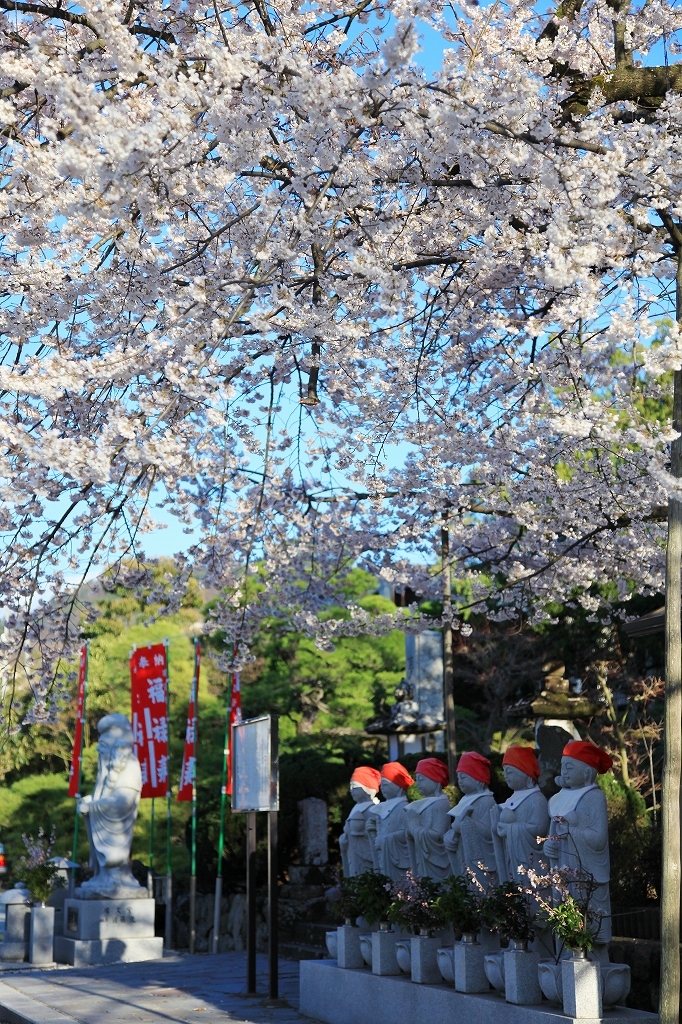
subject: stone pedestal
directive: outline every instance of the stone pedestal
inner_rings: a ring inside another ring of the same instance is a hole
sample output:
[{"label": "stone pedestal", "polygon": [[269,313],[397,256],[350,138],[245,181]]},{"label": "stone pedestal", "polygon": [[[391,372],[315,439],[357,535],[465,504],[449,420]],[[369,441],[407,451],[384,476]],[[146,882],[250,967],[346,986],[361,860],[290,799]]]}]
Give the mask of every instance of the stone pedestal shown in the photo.
[{"label": "stone pedestal", "polygon": [[135,962],[163,958],[163,938],[154,936],[155,901],[151,899],[111,900],[95,900],[67,899],[64,904],[64,935],[55,937],[55,960],[75,966],[84,966],[101,963]]},{"label": "stone pedestal", "polygon": [[372,945],[372,973],[376,975],[400,975],[400,970],[396,956],[396,943],[399,938],[398,933],[386,931],[373,932],[371,937]]},{"label": "stone pedestal", "polygon": [[9,904],[4,908],[6,912],[4,938],[0,946],[0,959],[4,962],[22,962],[28,958],[28,952],[30,932],[30,919],[31,907],[24,903]]},{"label": "stone pedestal", "polygon": [[441,939],[425,936],[413,936],[411,940],[411,981],[418,984],[436,984],[441,982],[440,971],[438,967],[437,952],[441,943]]},{"label": "stone pedestal", "polygon": [[485,971],[485,963],[486,949],[478,943],[460,941],[454,944],[454,978],[456,991],[467,993],[481,993],[490,991],[490,986]]},{"label": "stone pedestal", "polygon": [[337,930],[337,960],[339,968],[350,969],[356,969],[364,966],[360,945],[360,929],[356,927],[348,925],[342,925]]},{"label": "stone pedestal", "polygon": [[562,961],[561,966],[564,1014],[576,1018],[598,1018],[602,1016],[601,972],[599,964],[583,958],[571,958]]},{"label": "stone pedestal", "polygon": [[29,941],[29,961],[33,964],[52,964],[54,960],[54,939],[55,911],[53,907],[41,906],[32,906],[30,914]]},{"label": "stone pedestal", "polygon": [[511,949],[504,952],[504,964],[505,998],[507,1002],[519,1005],[536,1005],[542,1003],[542,994],[538,979],[539,956],[531,951],[519,949]]}]

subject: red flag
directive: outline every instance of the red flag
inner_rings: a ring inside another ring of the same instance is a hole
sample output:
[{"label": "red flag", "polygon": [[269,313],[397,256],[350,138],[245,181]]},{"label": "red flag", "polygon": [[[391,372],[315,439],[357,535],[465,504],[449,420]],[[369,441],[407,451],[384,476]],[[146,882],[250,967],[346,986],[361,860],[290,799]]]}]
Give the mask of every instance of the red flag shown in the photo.
[{"label": "red flag", "polygon": [[85,691],[87,675],[88,655],[88,649],[86,644],[81,648],[78,679],[77,712],[72,759],[70,769],[68,796],[78,798],[81,772],[81,765],[85,712]]},{"label": "red flag", "polygon": [[196,747],[198,691],[201,654],[199,643],[195,645],[195,668],[190,693],[187,716],[186,735],[181,774],[177,798],[178,801],[191,801],[193,796],[193,788],[196,777]]},{"label": "red flag", "polygon": [[228,732],[229,738],[227,756],[227,786],[226,791],[228,795],[232,795],[232,726],[237,723],[241,722],[242,717],[240,683],[239,674],[233,671],[232,680],[229,725],[230,727]]},{"label": "red flag", "polygon": [[141,798],[149,798],[167,795],[169,787],[168,770],[167,672],[167,658],[165,644],[159,643],[135,649],[130,659],[131,685],[131,706],[134,741],[134,751],[140,762],[142,777]]}]

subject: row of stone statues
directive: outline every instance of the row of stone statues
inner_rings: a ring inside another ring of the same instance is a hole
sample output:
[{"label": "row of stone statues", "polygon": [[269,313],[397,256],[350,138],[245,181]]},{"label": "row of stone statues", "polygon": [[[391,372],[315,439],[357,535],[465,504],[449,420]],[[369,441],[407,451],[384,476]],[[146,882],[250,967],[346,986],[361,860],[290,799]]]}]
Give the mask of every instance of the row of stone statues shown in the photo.
[{"label": "row of stone statues", "polygon": [[[476,877],[483,888],[502,880],[527,884],[524,870],[567,867],[594,878],[590,907],[600,924],[598,943],[610,942],[609,861],[607,803],[595,777],[611,768],[611,757],[593,744],[574,740],[564,747],[558,793],[548,800],[539,788],[540,766],[531,747],[510,746],[503,757],[504,778],[513,794],[499,806],[490,789],[490,760],[475,752],[462,753],[457,766],[457,784],[463,796],[453,808],[443,789],[449,780],[446,764],[434,757],[419,760],[414,779],[421,798],[408,803],[407,790],[414,780],[399,762],[390,762],[380,770],[364,766],[355,770],[349,786],[355,803],[340,839],[344,874],[351,876],[373,869],[397,880],[409,869],[417,876],[444,879],[452,874]],[[377,794],[380,790],[385,800],[379,803]]]}]

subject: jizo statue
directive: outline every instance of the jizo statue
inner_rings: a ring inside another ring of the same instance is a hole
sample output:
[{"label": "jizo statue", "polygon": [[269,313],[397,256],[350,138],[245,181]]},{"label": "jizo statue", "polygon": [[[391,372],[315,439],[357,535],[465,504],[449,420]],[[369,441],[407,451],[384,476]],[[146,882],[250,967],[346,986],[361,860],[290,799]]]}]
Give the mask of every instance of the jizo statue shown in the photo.
[{"label": "jizo statue", "polygon": [[451,872],[449,860],[442,837],[449,825],[448,813],[450,805],[448,798],[442,791],[443,786],[447,785],[449,778],[446,765],[436,758],[427,758],[419,761],[416,768],[416,785],[423,798],[408,804],[405,811],[407,839],[412,873],[417,877],[428,876],[435,879],[446,879]]},{"label": "jizo statue", "polygon": [[527,884],[527,880],[521,868],[538,868],[542,850],[537,839],[549,836],[549,816],[546,798],[538,786],[541,770],[537,757],[530,747],[512,746],[506,750],[503,760],[503,770],[505,781],[513,793],[502,805],[494,805],[491,810],[492,839],[495,849],[497,869],[499,880]]},{"label": "jizo statue", "polygon": [[139,885],[132,873],[130,855],[141,790],[141,774],[139,762],[133,751],[133,732],[128,720],[123,714],[109,714],[98,722],[98,770],[94,793],[79,800],[78,809],[84,816],[90,847],[90,865],[94,872],[94,876],[75,891],[77,898],[90,899],[147,898],[147,890]]},{"label": "jizo statue", "polygon": [[406,829],[407,790],[414,781],[405,768],[398,762],[391,762],[384,765],[381,771],[381,792],[384,797],[384,801],[374,806],[367,812],[366,825],[372,848],[374,869],[398,881],[411,866]]},{"label": "jizo statue", "polygon": [[354,802],[354,806],[347,818],[339,842],[342,859],[343,873],[345,877],[352,877],[374,869],[372,842],[366,828],[368,814],[378,802],[377,793],[380,787],[381,776],[378,770],[367,766],[355,768],[351,778],[350,792]]},{"label": "jizo statue", "polygon": [[463,794],[458,804],[448,812],[452,823],[450,829],[443,838],[448,854],[452,873],[470,878],[474,874],[483,888],[496,882],[496,863],[491,831],[491,810],[495,805],[494,797],[489,788],[490,776],[490,761],[476,752],[465,752],[459,759],[457,769],[458,785]]},{"label": "jizo statue", "polygon": [[[544,854],[552,869],[567,867],[575,870],[582,876],[590,876],[594,887],[589,903],[589,910],[592,914],[597,946],[595,953],[605,955],[605,944],[611,940],[611,914],[609,889],[610,869],[607,805],[605,795],[596,783],[596,775],[606,773],[613,765],[609,755],[594,744],[582,741],[572,741],[565,746],[561,764],[561,775],[555,779],[561,790],[549,799],[549,813],[551,817],[550,837],[544,844]],[[577,899],[580,895],[580,885],[568,886]]]}]

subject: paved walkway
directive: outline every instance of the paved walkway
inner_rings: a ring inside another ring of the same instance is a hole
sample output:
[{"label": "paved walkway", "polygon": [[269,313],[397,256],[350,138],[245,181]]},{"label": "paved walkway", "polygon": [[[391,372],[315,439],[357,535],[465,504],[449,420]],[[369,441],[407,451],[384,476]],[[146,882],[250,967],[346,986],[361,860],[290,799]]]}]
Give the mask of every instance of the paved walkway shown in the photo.
[{"label": "paved walkway", "polygon": [[267,1006],[267,962],[265,956],[258,956],[258,996],[245,996],[246,959],[244,952],[214,955],[171,955],[161,961],[75,969],[3,972],[0,978],[0,1023],[9,1024],[111,1024],[115,1022],[153,1024],[302,1024],[306,1021],[297,1013],[299,963],[280,960],[280,995],[288,1006]]}]

